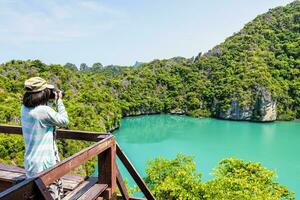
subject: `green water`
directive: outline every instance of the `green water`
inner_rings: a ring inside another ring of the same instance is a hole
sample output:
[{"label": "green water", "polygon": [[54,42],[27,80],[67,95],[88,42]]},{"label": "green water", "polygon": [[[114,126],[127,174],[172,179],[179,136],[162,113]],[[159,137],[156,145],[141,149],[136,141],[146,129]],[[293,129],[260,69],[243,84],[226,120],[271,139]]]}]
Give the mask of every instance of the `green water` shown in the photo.
[{"label": "green water", "polygon": [[[204,181],[211,178],[210,173],[220,160],[227,157],[236,157],[242,159],[260,162],[268,168],[276,171],[280,183],[289,187],[291,191],[300,194],[300,160],[299,156],[300,150],[300,122],[285,122],[263,123],[240,122],[211,119],[198,119],[185,116],[165,115],[152,115],[148,116],[130,117],[122,120],[120,129],[114,132],[118,142],[129,158],[140,173],[144,176],[145,174],[144,170],[147,160],[162,156],[168,158],[174,158],[178,152],[182,152],[188,155],[193,155],[197,164],[197,170],[202,172]],[[132,183],[125,171],[121,166],[121,171],[124,176],[128,178],[130,183]]]}]

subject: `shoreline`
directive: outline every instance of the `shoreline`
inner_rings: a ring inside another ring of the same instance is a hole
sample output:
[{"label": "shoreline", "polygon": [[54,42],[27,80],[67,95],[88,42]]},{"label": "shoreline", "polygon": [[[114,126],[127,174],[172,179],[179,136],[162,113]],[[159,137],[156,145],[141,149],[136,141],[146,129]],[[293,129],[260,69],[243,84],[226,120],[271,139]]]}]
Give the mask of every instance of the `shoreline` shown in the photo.
[{"label": "shoreline", "polygon": [[[122,116],[121,120],[125,118],[135,117],[151,115],[171,115],[184,116],[201,119],[205,119],[206,118],[219,120],[226,121],[244,122],[255,123],[261,123],[259,124],[267,123],[284,122],[300,122],[300,119],[288,120],[282,120],[268,121],[250,120],[241,120],[227,119],[215,117],[195,117],[191,115],[189,115],[185,113],[180,114],[176,113],[148,113],[144,114],[140,114],[132,115]],[[108,133],[112,133],[120,128],[120,124],[118,124],[110,130],[108,130]]]}]

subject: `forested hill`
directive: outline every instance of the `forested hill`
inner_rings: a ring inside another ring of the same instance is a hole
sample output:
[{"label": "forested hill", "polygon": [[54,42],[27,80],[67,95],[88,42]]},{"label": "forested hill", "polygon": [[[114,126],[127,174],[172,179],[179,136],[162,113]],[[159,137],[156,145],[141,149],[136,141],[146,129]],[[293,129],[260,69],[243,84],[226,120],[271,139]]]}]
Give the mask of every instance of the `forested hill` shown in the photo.
[{"label": "forested hill", "polygon": [[[240,31],[227,39],[221,44],[215,47],[207,53],[197,58],[195,64],[198,69],[206,73],[213,86],[213,98],[218,105],[217,107],[216,114],[222,117],[262,119],[262,116],[268,112],[274,116],[264,116],[270,119],[275,119],[277,109],[277,119],[284,120],[290,120],[300,117],[300,61],[299,57],[300,53],[300,1],[296,1],[284,7],[279,7],[257,17]],[[237,102],[238,106],[233,102]]]},{"label": "forested hill", "polygon": [[24,61],[14,60],[0,65],[0,123],[9,124],[18,124],[20,120],[20,108],[23,92],[23,84],[26,79],[33,76],[41,76],[65,91],[65,102],[70,118],[70,128],[73,129],[106,131],[118,126],[122,116],[155,113],[170,113],[185,114],[198,117],[218,117],[227,119],[244,120],[272,121],[276,119],[283,120],[291,120],[300,117],[300,62],[299,58],[300,50],[300,6],[299,1],[295,1],[289,5],[272,9],[268,12],[257,17],[240,31],[227,39],[203,55],[199,54],[195,59],[188,59],[180,57],[163,60],[157,60],[134,67],[109,66],[104,68],[100,65],[90,68],[83,67],[80,71],[69,65],[47,65],[38,60],[30,61]]}]

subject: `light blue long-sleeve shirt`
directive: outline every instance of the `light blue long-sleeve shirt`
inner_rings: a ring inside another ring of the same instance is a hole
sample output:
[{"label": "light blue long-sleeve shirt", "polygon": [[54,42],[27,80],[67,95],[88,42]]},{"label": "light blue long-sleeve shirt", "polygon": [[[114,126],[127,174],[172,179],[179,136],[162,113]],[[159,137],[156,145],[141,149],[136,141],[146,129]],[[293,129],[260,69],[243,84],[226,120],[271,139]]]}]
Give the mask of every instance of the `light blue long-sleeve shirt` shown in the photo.
[{"label": "light blue long-sleeve shirt", "polygon": [[21,109],[21,119],[23,136],[25,144],[25,156],[24,160],[26,175],[28,177],[32,177],[36,175],[40,172],[56,164],[57,163],[57,159],[56,155],[57,147],[53,133],[55,126],[63,127],[67,126],[69,122],[67,113],[65,109],[64,104],[60,98],[57,102],[58,113],[50,107],[45,105],[40,105],[33,108],[29,108],[23,105]]}]

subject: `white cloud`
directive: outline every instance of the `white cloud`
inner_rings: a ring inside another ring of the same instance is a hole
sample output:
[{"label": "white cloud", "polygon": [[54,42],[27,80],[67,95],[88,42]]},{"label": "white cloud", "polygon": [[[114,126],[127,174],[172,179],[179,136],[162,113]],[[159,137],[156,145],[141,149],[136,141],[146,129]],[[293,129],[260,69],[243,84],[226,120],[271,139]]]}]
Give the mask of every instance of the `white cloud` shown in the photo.
[{"label": "white cloud", "polygon": [[119,11],[110,8],[102,4],[98,1],[63,1],[40,1],[34,0],[25,2],[19,1],[4,1],[0,1],[0,43],[11,43],[20,45],[31,42],[58,42],[87,37],[91,37],[101,33],[101,32],[109,30],[123,21],[125,16]]},{"label": "white cloud", "polygon": [[119,11],[112,9],[99,3],[99,1],[78,1],[78,5],[82,7],[80,8],[84,8],[83,9],[92,11],[104,14],[107,14],[115,16],[121,16]]}]

